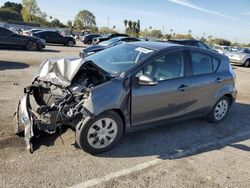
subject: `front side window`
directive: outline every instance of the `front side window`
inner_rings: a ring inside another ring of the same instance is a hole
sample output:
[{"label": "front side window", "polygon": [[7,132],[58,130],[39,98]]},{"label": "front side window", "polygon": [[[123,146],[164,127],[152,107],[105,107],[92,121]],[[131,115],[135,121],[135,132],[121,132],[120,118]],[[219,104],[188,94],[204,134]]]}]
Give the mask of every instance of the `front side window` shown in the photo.
[{"label": "front side window", "polygon": [[200,75],[212,73],[214,72],[213,63],[212,59],[209,55],[198,52],[191,52],[191,59],[192,63],[193,75]]},{"label": "front side window", "polygon": [[158,57],[160,58],[157,58],[144,67],[136,76],[137,77],[143,74],[147,74],[153,77],[159,81],[169,80],[172,79],[184,77],[184,67],[183,52],[175,52],[173,53],[168,54]]}]

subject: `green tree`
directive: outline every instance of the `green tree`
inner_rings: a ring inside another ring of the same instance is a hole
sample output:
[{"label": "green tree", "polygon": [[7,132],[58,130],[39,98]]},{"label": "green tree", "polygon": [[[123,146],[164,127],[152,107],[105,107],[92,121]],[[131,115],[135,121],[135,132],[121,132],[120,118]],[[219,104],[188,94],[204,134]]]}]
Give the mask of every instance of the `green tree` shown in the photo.
[{"label": "green tree", "polygon": [[32,16],[36,15],[40,10],[40,8],[39,8],[37,3],[36,0],[22,0],[23,8],[22,13],[24,17],[24,21],[26,21],[31,22],[32,20]]},{"label": "green tree", "polygon": [[193,39],[192,35],[188,34],[187,35],[183,34],[176,34],[174,33],[172,37],[174,39]]},{"label": "green tree", "polygon": [[214,40],[213,38],[213,43],[220,45],[230,46],[231,44],[232,43],[228,40],[219,38],[215,38]]},{"label": "green tree", "polygon": [[95,17],[93,13],[87,10],[81,10],[83,11],[79,11],[79,12],[76,16],[75,18],[74,25],[77,29],[81,30],[88,29],[92,29],[96,27],[96,22]]},{"label": "green tree", "polygon": [[20,16],[21,12],[22,8],[23,8],[22,4],[8,1],[9,2],[5,2],[3,6],[0,8],[8,9],[18,13]]},{"label": "green tree", "polygon": [[150,35],[152,36],[150,37],[161,38],[162,37],[162,33],[161,30],[154,30],[156,29],[152,30]]},{"label": "green tree", "polygon": [[51,21],[50,25],[53,27],[58,27],[63,28],[66,26],[64,24],[60,22],[57,18],[55,18]]},{"label": "green tree", "polygon": [[14,20],[22,21],[22,18],[20,14],[12,10],[4,8],[0,8],[0,19],[1,21]]},{"label": "green tree", "polygon": [[101,27],[98,29],[98,33],[101,34],[112,33],[116,33],[116,30],[115,32],[114,27],[111,29],[110,29],[107,27]]},{"label": "green tree", "polygon": [[171,34],[167,34],[163,37],[168,40],[171,39],[172,35]]}]

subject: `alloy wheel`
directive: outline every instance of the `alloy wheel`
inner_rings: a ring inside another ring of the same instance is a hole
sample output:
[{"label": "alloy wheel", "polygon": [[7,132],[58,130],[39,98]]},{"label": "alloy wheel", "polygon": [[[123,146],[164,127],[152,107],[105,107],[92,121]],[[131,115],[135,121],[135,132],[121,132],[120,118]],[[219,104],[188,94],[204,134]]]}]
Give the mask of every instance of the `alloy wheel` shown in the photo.
[{"label": "alloy wheel", "polygon": [[214,112],[214,118],[218,121],[219,121],[224,118],[227,113],[229,106],[228,101],[224,99],[220,101],[216,106]]},{"label": "alloy wheel", "polygon": [[103,118],[96,121],[96,122],[92,124],[88,131],[87,136],[87,140],[89,144],[91,147],[99,149],[107,147],[111,144],[112,144],[116,137],[117,136],[118,128],[117,124],[113,119],[109,118]]}]

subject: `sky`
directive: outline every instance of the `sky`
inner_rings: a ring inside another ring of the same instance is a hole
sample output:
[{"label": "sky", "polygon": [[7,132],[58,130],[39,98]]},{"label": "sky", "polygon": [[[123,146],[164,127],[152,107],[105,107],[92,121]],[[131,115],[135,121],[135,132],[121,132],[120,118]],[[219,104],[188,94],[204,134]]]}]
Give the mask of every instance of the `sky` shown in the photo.
[{"label": "sky", "polygon": [[[211,35],[214,37],[229,39],[233,42],[250,43],[250,0],[167,0],[37,0],[39,7],[49,15],[59,19],[66,24],[68,20],[74,20],[76,14],[81,10],[87,9],[93,13],[96,17],[97,26],[99,27],[108,26],[108,17],[109,19],[109,26],[112,27],[115,25],[119,32],[124,32],[124,19],[136,21],[139,19],[141,22],[141,28],[144,29],[150,26],[154,29],[160,29],[164,34],[169,33],[172,28],[174,33],[188,34],[188,30],[192,30],[192,35],[196,37],[207,36]],[[0,6],[3,5],[6,0],[0,0]],[[9,0],[15,2],[21,2],[21,0]]]}]

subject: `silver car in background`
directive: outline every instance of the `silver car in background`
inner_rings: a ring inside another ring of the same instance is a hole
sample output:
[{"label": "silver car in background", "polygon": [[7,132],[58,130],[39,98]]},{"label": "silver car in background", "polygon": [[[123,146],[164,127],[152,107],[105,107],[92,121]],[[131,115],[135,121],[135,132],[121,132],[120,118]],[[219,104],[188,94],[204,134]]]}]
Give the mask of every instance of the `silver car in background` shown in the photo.
[{"label": "silver car in background", "polygon": [[230,52],[226,53],[226,56],[228,56],[230,62],[233,63],[240,65],[242,65],[246,67],[249,67],[250,65],[250,49],[246,48],[244,48],[236,52]]}]

